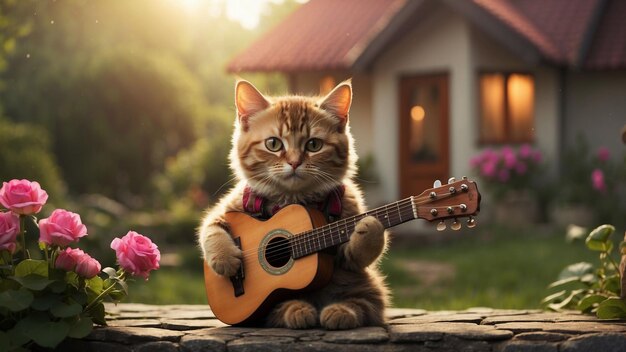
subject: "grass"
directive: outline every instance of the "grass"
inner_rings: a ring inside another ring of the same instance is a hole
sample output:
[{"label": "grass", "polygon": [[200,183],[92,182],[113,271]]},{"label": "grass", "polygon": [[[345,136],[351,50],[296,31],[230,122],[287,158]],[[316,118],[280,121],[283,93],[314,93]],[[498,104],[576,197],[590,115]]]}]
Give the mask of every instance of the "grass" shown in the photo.
[{"label": "grass", "polygon": [[393,293],[393,305],[399,307],[413,307],[431,310],[454,309],[482,306],[517,309],[528,308],[539,308],[541,299],[547,295],[547,285],[555,280],[562,269],[569,264],[582,261],[597,262],[597,256],[586,249],[583,243],[566,243],[563,235],[552,233],[539,233],[531,231],[496,229],[484,229],[480,236],[475,236],[438,246],[413,249],[392,249],[383,263],[383,271],[387,274],[389,283]]},{"label": "grass", "polygon": [[[557,275],[566,265],[581,261],[597,262],[597,256],[588,251],[582,243],[568,244],[561,233],[549,233],[537,231],[507,230],[502,228],[477,228],[466,237],[438,245],[404,247],[391,249],[382,263],[382,268],[393,293],[393,306],[419,308],[431,310],[458,309],[480,306],[499,308],[539,308],[541,299],[547,294],[547,285],[556,279]],[[139,280],[131,284],[130,295],[126,301],[153,304],[206,304],[201,266],[196,248],[181,251],[182,264],[176,267],[164,267],[152,273],[149,281]]]}]

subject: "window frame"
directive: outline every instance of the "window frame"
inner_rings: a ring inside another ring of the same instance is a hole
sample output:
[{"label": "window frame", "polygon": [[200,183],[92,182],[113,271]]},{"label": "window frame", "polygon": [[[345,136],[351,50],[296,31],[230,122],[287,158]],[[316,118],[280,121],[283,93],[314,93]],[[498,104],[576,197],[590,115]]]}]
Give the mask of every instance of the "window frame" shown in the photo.
[{"label": "window frame", "polygon": [[[508,96],[509,89],[508,84],[510,76],[516,74],[530,76],[533,81],[533,95],[532,124],[534,130],[536,118],[536,78],[535,74],[529,71],[519,70],[501,70],[483,69],[477,71],[477,77],[476,84],[478,87],[477,112],[478,122],[478,145],[496,145],[534,143],[536,138],[534,132],[528,138],[521,138],[513,139],[512,127]],[[503,118],[504,130],[504,138],[500,139],[492,138],[486,138],[482,135],[483,119],[483,108],[482,104],[483,92],[481,88],[481,79],[483,75],[488,75],[490,74],[500,74],[504,76],[504,89],[503,93],[504,101],[504,114]]]}]

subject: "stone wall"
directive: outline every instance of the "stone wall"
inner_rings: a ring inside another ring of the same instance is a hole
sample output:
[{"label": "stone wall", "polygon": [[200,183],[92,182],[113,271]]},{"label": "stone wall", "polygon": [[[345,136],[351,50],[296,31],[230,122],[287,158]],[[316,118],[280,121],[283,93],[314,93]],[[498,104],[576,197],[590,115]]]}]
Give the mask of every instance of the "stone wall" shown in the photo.
[{"label": "stone wall", "polygon": [[345,331],[303,330],[230,327],[218,321],[207,306],[197,305],[178,305],[156,306],[137,304],[107,305],[109,327],[97,327],[88,337],[82,340],[68,340],[58,347],[60,351],[126,352],[131,351],[149,352],[170,351],[316,351],[486,351],[600,351],[604,352],[626,351],[626,321],[601,321],[592,316],[584,315],[575,312],[555,313],[536,310],[498,310],[487,308],[474,308],[463,311],[444,311],[430,312],[414,309],[389,309],[388,314],[388,325],[384,327],[369,327]]}]

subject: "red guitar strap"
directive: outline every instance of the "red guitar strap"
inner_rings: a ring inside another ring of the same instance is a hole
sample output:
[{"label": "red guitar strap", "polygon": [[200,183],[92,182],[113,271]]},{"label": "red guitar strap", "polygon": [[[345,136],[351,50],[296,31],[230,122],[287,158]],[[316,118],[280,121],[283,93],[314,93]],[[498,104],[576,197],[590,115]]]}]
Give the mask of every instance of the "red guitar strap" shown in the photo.
[{"label": "red guitar strap", "polygon": [[[242,202],[244,211],[254,217],[262,219],[268,219],[289,204],[269,206],[272,205],[266,198],[255,193],[248,184],[244,190]],[[342,212],[342,200],[345,190],[345,186],[341,185],[331,191],[323,201],[307,204],[301,204],[301,205],[315,209],[323,213],[329,223],[339,220]]]}]

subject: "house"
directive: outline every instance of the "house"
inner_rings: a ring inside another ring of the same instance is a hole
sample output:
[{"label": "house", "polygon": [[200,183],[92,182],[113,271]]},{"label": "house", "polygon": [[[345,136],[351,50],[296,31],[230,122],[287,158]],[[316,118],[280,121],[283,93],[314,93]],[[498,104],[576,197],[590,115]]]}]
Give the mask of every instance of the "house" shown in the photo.
[{"label": "house", "polygon": [[468,160],[483,148],[512,144],[530,143],[540,148],[557,173],[560,157],[568,145],[576,142],[576,136],[582,134],[592,147],[607,146],[615,155],[623,152],[619,133],[626,121],[626,0],[310,0],[229,62],[227,70],[245,77],[245,72],[282,72],[287,76],[291,91],[306,94],[324,93],[340,81],[352,77],[354,96],[350,119],[360,157],[372,155],[380,183],[366,189],[369,204],[380,204],[418,193],[432,185],[433,180],[471,174]]}]

